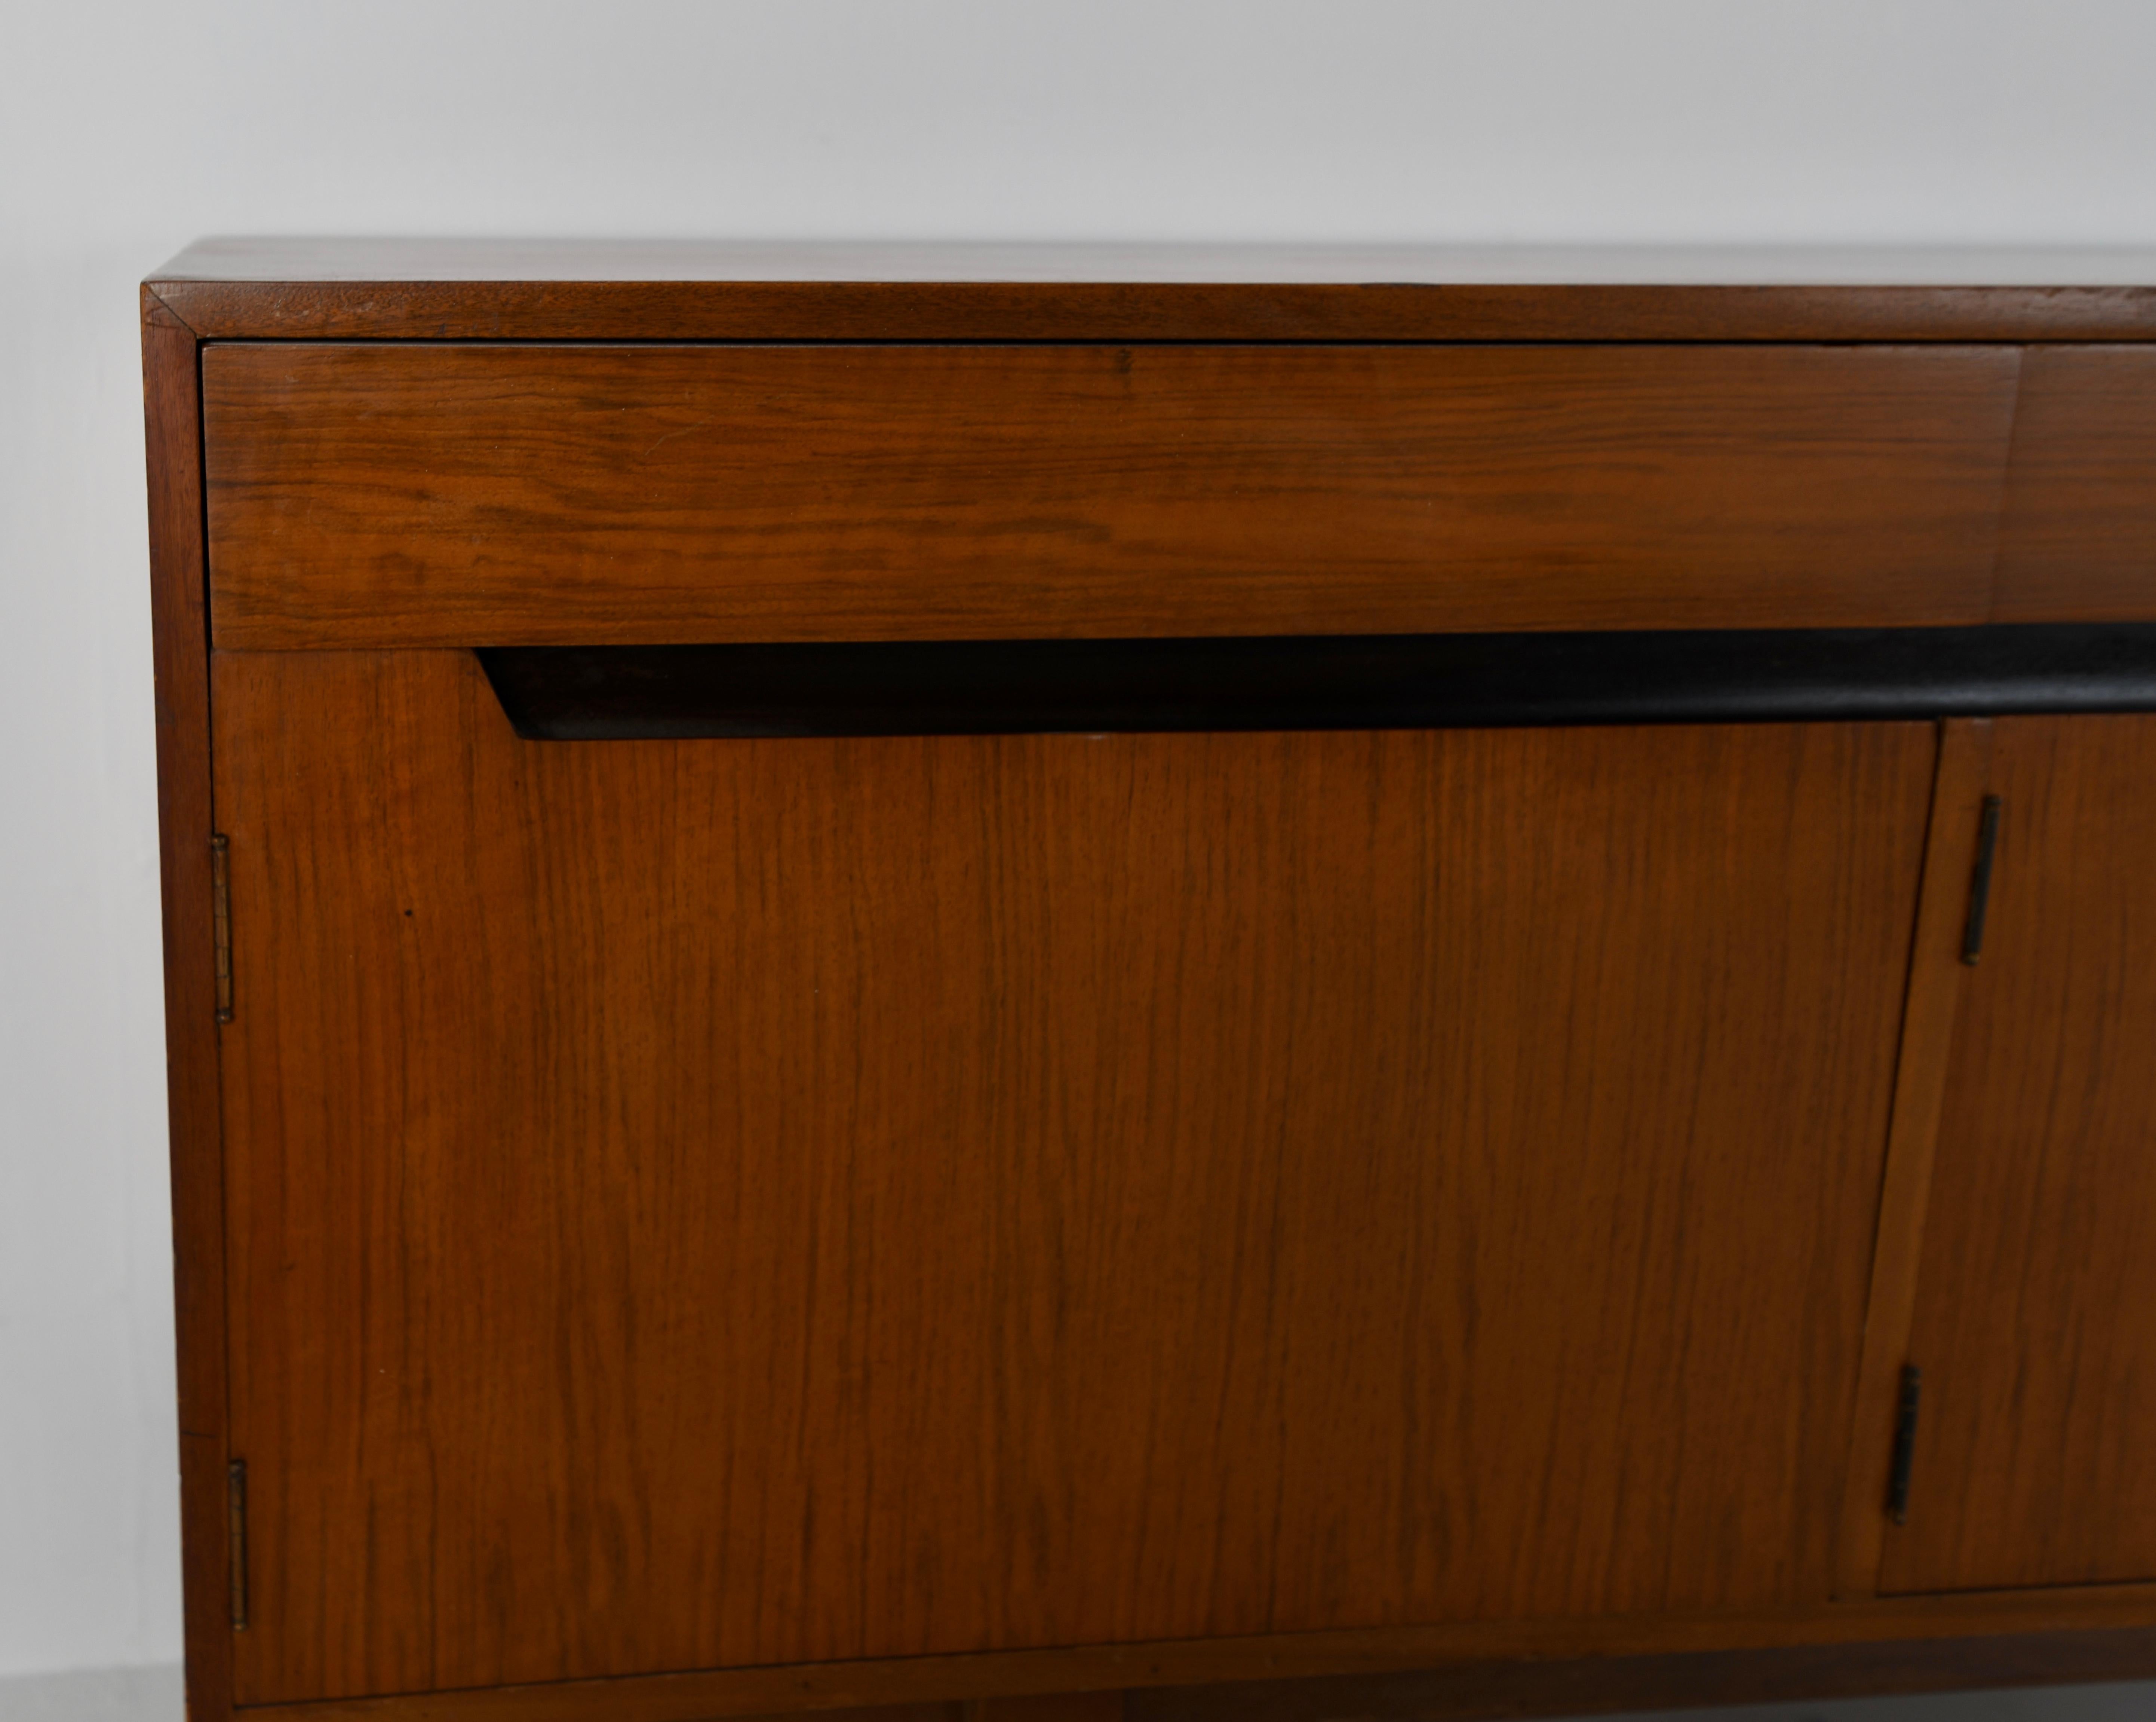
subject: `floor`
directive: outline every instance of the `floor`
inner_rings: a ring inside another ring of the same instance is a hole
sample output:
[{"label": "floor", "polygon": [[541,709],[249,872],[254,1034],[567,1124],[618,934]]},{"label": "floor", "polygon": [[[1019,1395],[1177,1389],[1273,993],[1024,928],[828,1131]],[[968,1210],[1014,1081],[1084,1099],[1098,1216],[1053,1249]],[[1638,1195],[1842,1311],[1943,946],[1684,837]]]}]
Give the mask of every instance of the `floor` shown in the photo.
[{"label": "floor", "polygon": [[177,1665],[0,1679],[0,1722],[183,1722],[184,1707],[181,1671]]},{"label": "floor", "polygon": [[[1655,1714],[1631,1718],[1630,1722],[2156,1722],[2156,1683],[1934,1696],[1794,1704]],[[168,1666],[0,1680],[0,1722],[184,1722],[179,1668]],[[1599,1722],[1627,1722],[1625,1718],[1603,1718]]]}]

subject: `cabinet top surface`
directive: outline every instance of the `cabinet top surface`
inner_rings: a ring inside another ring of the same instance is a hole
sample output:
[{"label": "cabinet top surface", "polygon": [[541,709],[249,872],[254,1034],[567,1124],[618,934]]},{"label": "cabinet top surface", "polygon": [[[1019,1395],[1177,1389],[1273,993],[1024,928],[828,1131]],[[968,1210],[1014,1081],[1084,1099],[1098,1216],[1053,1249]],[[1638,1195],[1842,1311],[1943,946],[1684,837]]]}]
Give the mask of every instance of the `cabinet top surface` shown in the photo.
[{"label": "cabinet top surface", "polygon": [[1427,285],[2156,287],[2156,248],[1720,245],[1355,245],[1158,243],[795,242],[525,239],[214,238],[198,241],[149,278],[164,282],[771,283]]},{"label": "cabinet top surface", "polygon": [[300,238],[201,240],[146,279],[144,313],[209,338],[1172,340],[2156,340],[2156,249],[1732,246],[1348,246],[1167,244],[1006,244]]}]

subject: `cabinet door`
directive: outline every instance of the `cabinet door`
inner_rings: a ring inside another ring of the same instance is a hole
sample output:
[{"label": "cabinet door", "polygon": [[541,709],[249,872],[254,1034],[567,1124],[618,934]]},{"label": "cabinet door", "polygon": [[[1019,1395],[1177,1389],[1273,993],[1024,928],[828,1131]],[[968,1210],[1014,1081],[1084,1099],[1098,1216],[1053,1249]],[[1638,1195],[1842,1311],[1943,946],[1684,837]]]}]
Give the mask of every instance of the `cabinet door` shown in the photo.
[{"label": "cabinet door", "polygon": [[215,666],[218,817],[229,838],[235,1014],[224,1032],[234,1442],[249,1468],[251,1617],[236,1664],[245,1703],[702,1668],[1497,1617],[1775,1606],[1825,1596],[1935,742],[1928,725],[552,743],[519,741],[468,653],[222,655]]},{"label": "cabinet door", "polygon": [[[2156,717],[2010,719],[1995,724],[1990,786],[2002,805],[1981,957],[1965,976],[1948,1073],[1910,1355],[1923,1377],[1906,1526],[1889,1531],[1882,1584],[1896,1592],[2097,1582],[2156,1578]],[[1940,811],[1977,831],[1975,807]]]}]

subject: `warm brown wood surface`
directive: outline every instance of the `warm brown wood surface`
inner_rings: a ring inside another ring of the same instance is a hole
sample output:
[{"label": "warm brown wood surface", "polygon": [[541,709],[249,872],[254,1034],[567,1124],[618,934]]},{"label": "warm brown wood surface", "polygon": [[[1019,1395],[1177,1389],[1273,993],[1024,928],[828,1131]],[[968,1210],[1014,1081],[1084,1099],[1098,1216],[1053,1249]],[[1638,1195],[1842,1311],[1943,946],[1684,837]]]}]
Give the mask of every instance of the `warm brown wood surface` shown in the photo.
[{"label": "warm brown wood surface", "polygon": [[[197,352],[210,355],[213,469],[246,459],[246,612],[214,606],[225,645],[2156,619],[2156,269],[2132,256],[273,241],[197,247],[144,290],[191,1713],[229,1716],[236,1643],[254,1695],[534,1678],[547,1684],[268,1706],[264,1722],[676,1722],[882,1704],[859,1722],[1451,1716],[1752,1698],[1933,1683],[2145,1673],[2156,1587],[2076,1588],[2156,1573],[2156,1492],[2140,1484],[2155,1092],[2140,815],[2156,747],[2132,726],[2009,722],[2010,798],[2059,812],[2015,897],[2005,855],[1984,968],[1951,962],[1984,725],[1946,725],[1906,1024],[1894,1048],[1930,750],[1911,729],[1485,735],[520,746],[460,656],[228,658],[219,673],[223,815],[213,819]],[[235,1429],[226,1429],[225,1227],[206,848],[236,809],[242,983],[231,1042]],[[1912,1521],[1879,1561],[1892,1387],[1904,1354],[1928,1372]],[[1107,347],[326,349],[300,337],[480,342],[1117,342]],[[225,1462],[253,1464],[254,1624],[226,1625]],[[2046,1637],[1857,1651],[1856,1642],[1959,1632]],[[1650,344],[1403,351],[1365,342]]]},{"label": "warm brown wood surface", "polygon": [[961,1722],[1122,1722],[1124,1706],[1121,1693],[1111,1691],[1073,1693],[1045,1696],[981,1699],[969,1702]]},{"label": "warm brown wood surface", "polygon": [[1917,1291],[1917,1278],[1963,975],[1961,954],[1979,808],[1989,768],[1992,723],[1982,719],[1948,721],[1939,725],[1939,748],[1923,876],[1899,1050],[1887,1167],[1880,1205],[1856,1417],[1853,1423],[1836,1564],[1836,1596],[1854,1600],[1875,1595],[1881,1553],[1897,1405]]},{"label": "warm brown wood surface", "polygon": [[1994,619],[1999,620],[2156,620],[2156,348],[2101,347],[2032,349],[2025,358],[2002,536]]},{"label": "warm brown wood surface", "polygon": [[210,348],[204,361],[213,631],[223,648],[800,639],[1931,624],[1984,619],[2019,355],[2010,348],[496,347],[239,344]]},{"label": "warm brown wood surface", "polygon": [[1924,1372],[1924,1391],[1907,1526],[1889,1530],[1882,1586],[1892,1591],[2093,1582],[2156,1576],[2156,1468],[2149,1464],[2149,1432],[2156,1426],[2156,717],[2005,718],[1996,722],[1990,788],[2004,805],[1981,962],[1968,974],[1948,1086],[1910,1357]]},{"label": "warm brown wood surface", "polygon": [[164,1006],[174,1233],[173,1253],[187,1697],[198,1717],[223,1716],[232,1688],[225,1552],[226,1384],[223,1324],[224,1277],[220,1123],[211,920],[210,840],[213,828],[207,599],[203,553],[197,342],[186,330],[148,314],[142,329],[163,946]]},{"label": "warm brown wood surface", "polygon": [[2145,250],[1901,248],[765,244],[740,243],[287,239],[207,241],[174,260],[150,280],[161,304],[204,337],[501,339],[1712,341],[2128,341],[2156,338],[2156,254]]},{"label": "warm brown wood surface", "polygon": [[683,1668],[1483,1618],[1776,1608],[1825,1596],[1934,744],[1928,726],[556,745],[516,743],[465,655],[226,654],[215,670],[221,826],[230,834],[239,1011],[225,1033],[235,1451],[250,1463],[254,1623],[238,1647],[248,1701]]},{"label": "warm brown wood surface", "polygon": [[1511,1700],[1532,1714],[1534,1696],[1568,1673],[1574,1690],[1603,1672],[1607,1686],[1641,1702],[1660,1702],[1633,1673],[1651,1658],[1666,1669],[1666,1702],[1681,1705],[1702,1678],[1700,1658],[1774,1668],[1784,1651],[1821,1653],[1793,1658],[1830,1691],[1835,1670],[1877,1670],[1881,1690],[1922,1671],[1995,1670],[1999,1682],[2134,1677],[2149,1671],[2144,1656],[2156,1622],[2156,1586],[1885,1599],[1757,1615],[1672,1616],[1455,1622],[1451,1625],[732,1670],[249,1708],[257,1722],[708,1722],[886,1705],[1124,1691],[1132,1709],[1174,1703],[1171,1686],[1252,1690],[1258,1679],[1322,1683],[1337,1691],[1368,1675],[1414,1678],[1449,1675],[1497,1684],[1501,1666],[1518,1671]]}]

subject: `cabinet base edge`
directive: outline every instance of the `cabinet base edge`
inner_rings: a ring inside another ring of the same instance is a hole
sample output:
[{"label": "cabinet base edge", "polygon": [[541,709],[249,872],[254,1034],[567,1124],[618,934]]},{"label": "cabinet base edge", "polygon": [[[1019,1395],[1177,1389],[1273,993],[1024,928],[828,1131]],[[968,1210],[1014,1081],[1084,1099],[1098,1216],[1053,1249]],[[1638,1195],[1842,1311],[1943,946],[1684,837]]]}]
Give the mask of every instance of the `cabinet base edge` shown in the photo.
[{"label": "cabinet base edge", "polygon": [[1041,1722],[1060,1722],[1070,1694],[1119,1694],[1127,1722],[1343,1722],[1351,1718],[1523,1716],[1893,1692],[2156,1677],[2156,1585],[1878,1600],[1774,1615],[1489,1622],[957,1655],[639,1676],[535,1685],[241,1706],[249,1722],[726,1722],[814,1712],[860,1712],[848,1722],[1023,1722],[1039,1706]]}]

